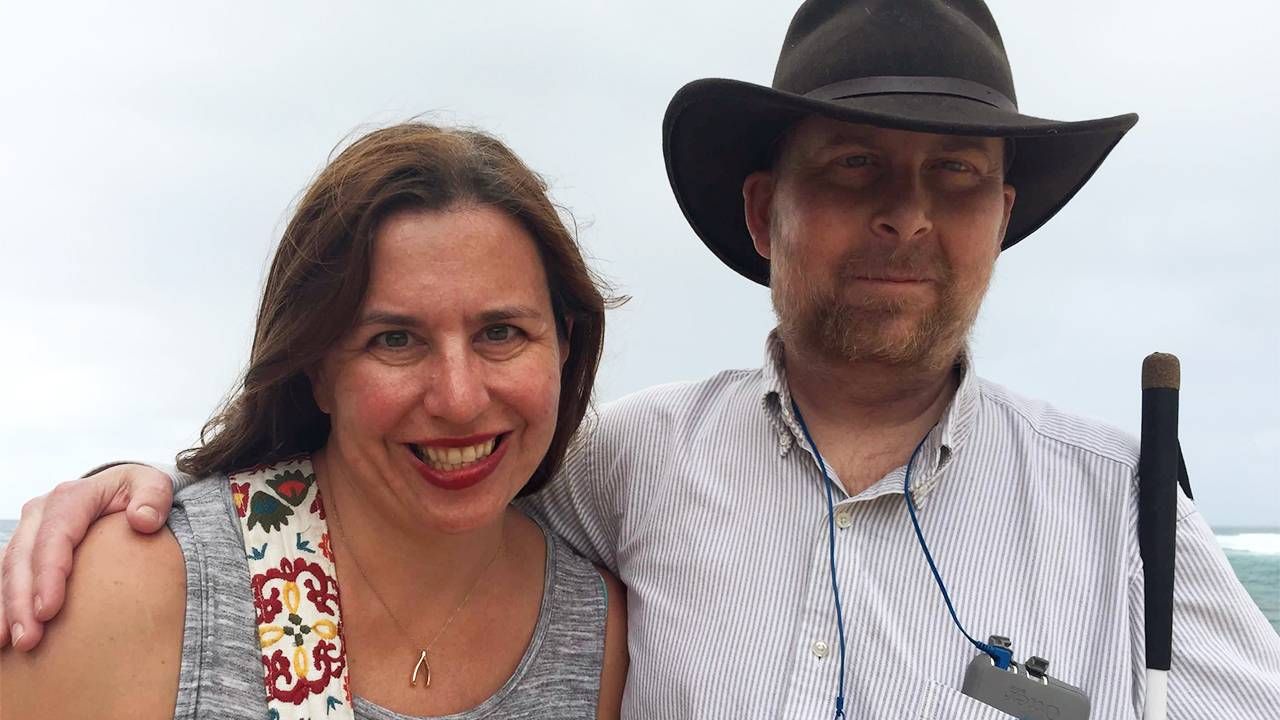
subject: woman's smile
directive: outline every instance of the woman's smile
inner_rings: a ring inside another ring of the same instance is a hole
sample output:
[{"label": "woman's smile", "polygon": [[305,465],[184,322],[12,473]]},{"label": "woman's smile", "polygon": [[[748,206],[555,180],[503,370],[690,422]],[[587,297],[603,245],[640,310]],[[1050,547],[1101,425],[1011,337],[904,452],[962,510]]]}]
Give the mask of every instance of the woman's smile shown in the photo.
[{"label": "woman's smile", "polygon": [[502,442],[506,434],[453,439],[441,439],[405,444],[411,453],[413,467],[428,483],[445,490],[461,490],[474,486],[492,474],[505,456],[507,445]]},{"label": "woman's smile", "polygon": [[465,438],[448,438],[428,440],[407,444],[418,459],[440,470],[454,470],[486,457],[492,453],[501,434],[494,433],[487,435],[476,436]]}]

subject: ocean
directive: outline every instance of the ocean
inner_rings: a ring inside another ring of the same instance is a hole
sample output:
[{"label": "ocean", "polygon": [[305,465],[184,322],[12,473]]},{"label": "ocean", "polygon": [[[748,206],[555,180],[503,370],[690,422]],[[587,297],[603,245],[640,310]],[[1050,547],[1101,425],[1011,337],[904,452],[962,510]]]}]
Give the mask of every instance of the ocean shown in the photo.
[{"label": "ocean", "polygon": [[[1215,534],[1237,576],[1273,628],[1280,634],[1280,528],[1232,527],[1215,528]],[[0,520],[0,547],[6,543],[15,523],[11,520]]]},{"label": "ocean", "polygon": [[1274,629],[1280,634],[1280,528],[1216,527],[1214,532],[1236,575]]}]

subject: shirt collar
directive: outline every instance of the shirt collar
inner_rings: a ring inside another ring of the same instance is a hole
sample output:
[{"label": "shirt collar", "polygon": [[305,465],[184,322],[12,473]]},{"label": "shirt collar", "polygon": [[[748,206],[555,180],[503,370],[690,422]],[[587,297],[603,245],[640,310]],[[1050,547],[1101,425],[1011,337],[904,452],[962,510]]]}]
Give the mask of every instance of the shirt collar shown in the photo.
[{"label": "shirt collar", "polygon": [[[954,396],[936,425],[928,435],[912,469],[913,496],[919,506],[936,486],[943,472],[971,434],[980,391],[970,352],[966,347],[957,360],[960,376],[960,383]],[[796,445],[805,446],[804,434],[795,417],[786,376],[782,341],[776,329],[769,333],[761,375],[762,405],[774,428],[780,456],[786,456]],[[860,493],[859,499],[869,499],[892,493],[901,493],[905,468],[899,468]],[[837,492],[844,493],[843,488],[837,487]]]},{"label": "shirt collar", "polygon": [[764,362],[762,368],[762,406],[770,419],[776,434],[780,455],[785,456],[796,443],[803,440],[803,433],[795,419],[791,398],[785,376],[785,366],[782,341],[776,328],[767,336]]}]

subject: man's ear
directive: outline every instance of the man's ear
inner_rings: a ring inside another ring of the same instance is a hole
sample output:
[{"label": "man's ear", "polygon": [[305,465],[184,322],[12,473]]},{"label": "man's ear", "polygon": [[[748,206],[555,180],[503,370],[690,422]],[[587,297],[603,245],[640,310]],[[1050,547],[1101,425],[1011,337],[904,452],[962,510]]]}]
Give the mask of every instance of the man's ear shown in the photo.
[{"label": "man's ear", "polygon": [[1007,230],[1016,197],[1016,188],[1006,183],[1003,187],[1003,216],[1000,231],[998,236],[999,240],[998,246],[1002,246]]},{"label": "man's ear", "polygon": [[774,177],[772,171],[758,171],[748,175],[743,184],[744,213],[746,224],[753,241],[756,252],[762,257],[768,260],[771,256],[772,203],[775,187]]}]

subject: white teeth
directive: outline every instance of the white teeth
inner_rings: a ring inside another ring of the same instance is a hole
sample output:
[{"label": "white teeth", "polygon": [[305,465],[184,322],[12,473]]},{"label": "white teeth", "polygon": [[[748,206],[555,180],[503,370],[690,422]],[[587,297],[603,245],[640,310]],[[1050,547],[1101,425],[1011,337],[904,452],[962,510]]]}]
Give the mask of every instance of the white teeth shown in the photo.
[{"label": "white teeth", "polygon": [[443,447],[423,445],[413,445],[415,454],[422,460],[436,469],[444,471],[453,471],[487,457],[492,453],[496,445],[496,437],[485,442],[475,445],[464,447]]}]

